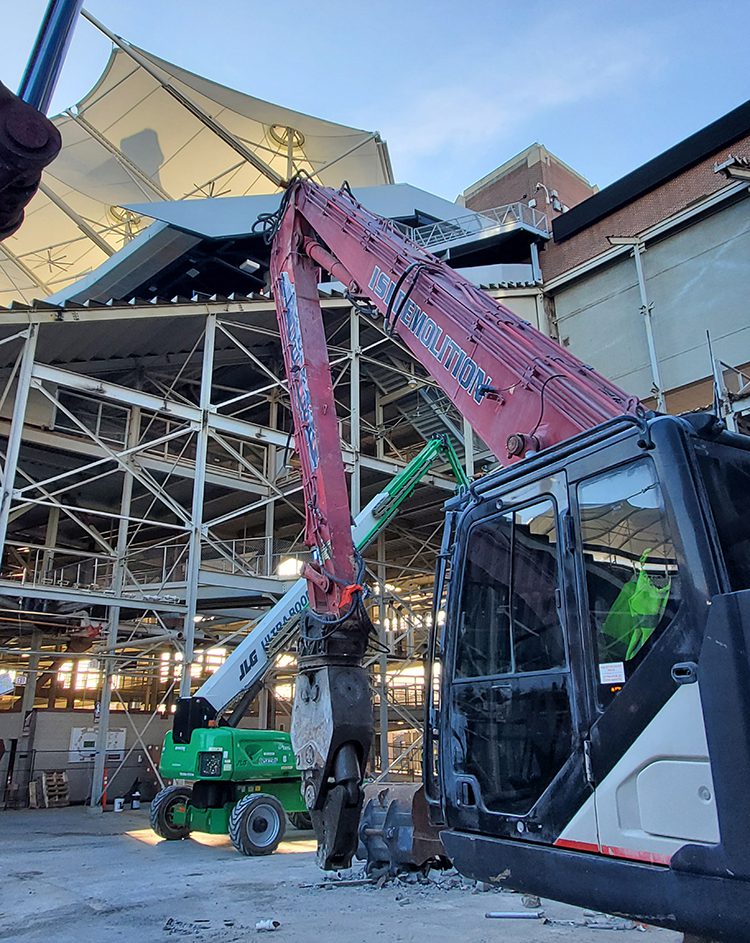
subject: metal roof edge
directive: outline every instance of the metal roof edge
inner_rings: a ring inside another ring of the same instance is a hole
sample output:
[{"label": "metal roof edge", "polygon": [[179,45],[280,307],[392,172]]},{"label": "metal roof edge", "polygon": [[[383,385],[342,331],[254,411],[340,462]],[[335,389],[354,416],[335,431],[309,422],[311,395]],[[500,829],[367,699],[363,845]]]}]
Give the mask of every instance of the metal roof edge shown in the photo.
[{"label": "metal roof edge", "polygon": [[[725,187],[696,202],[638,234],[638,238],[644,243],[655,239],[724,203],[741,195],[745,191],[746,195],[750,195],[750,188],[747,181],[737,181],[732,185]],[[601,253],[548,280],[543,281],[544,292],[553,291],[581,277],[592,270],[616,260],[620,256],[630,253],[633,249],[633,245],[615,245]]]},{"label": "metal roof edge", "polygon": [[748,101],[701,129],[556,218],[552,224],[554,242],[562,242],[642,196],[725,147],[750,133],[750,101]]}]

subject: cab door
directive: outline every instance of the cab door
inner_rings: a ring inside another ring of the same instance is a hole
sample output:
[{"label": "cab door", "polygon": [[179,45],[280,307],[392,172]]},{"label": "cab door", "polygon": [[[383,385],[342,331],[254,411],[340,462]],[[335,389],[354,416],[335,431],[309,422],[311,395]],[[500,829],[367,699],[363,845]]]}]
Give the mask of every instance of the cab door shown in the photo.
[{"label": "cab door", "polygon": [[[586,639],[586,658],[594,707],[590,736],[591,773],[596,786],[593,802],[598,834],[598,850],[605,855],[665,865],[685,842],[712,844],[719,841],[718,822],[697,671],[699,644],[692,614],[706,610],[705,598],[689,599],[695,591],[685,573],[697,573],[697,568],[683,564],[683,553],[663,489],[673,469],[660,470],[653,457],[637,454],[609,470],[571,468],[580,551],[582,622]],[[577,840],[574,827],[563,838]]]},{"label": "cab door", "polygon": [[567,612],[575,613],[575,568],[560,539],[569,521],[565,477],[559,474],[471,509],[460,527],[448,611],[452,640],[445,667],[449,683],[443,702],[440,755],[446,820],[449,827],[552,843],[570,812],[588,790],[571,672]]}]

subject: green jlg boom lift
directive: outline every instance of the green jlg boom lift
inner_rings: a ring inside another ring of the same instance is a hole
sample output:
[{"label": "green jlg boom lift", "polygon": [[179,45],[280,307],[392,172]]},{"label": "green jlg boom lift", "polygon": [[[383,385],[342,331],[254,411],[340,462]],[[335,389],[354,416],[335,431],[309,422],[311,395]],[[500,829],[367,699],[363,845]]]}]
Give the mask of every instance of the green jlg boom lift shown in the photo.
[{"label": "green jlg boom lift", "polygon": [[[306,579],[300,578],[254,627],[217,672],[212,675],[193,696],[179,700],[172,731],[166,735],[160,766],[161,776],[177,782],[162,789],[151,803],[150,820],[154,833],[167,840],[185,839],[193,832],[228,834],[235,848],[244,855],[271,855],[284,837],[286,816],[297,828],[310,828],[310,820],[300,789],[301,782],[288,732],[269,730],[241,729],[237,727],[278,653],[294,640],[299,618],[308,605]],[[438,458],[448,464],[460,489],[468,484],[463,468],[448,437],[436,437],[360,512],[352,528],[356,548],[363,551],[388,524]]]}]

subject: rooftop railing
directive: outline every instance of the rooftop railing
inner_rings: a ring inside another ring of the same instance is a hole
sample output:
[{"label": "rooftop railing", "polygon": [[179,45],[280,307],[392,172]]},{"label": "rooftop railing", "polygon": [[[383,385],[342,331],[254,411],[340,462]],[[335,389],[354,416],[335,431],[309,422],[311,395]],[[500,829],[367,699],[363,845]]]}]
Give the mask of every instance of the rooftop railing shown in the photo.
[{"label": "rooftop railing", "polygon": [[522,202],[516,202],[495,208],[474,212],[458,218],[417,227],[411,227],[402,223],[394,222],[394,227],[413,241],[428,250],[437,246],[465,240],[474,236],[487,236],[511,230],[519,226],[530,228],[544,235],[550,234],[546,215]]}]

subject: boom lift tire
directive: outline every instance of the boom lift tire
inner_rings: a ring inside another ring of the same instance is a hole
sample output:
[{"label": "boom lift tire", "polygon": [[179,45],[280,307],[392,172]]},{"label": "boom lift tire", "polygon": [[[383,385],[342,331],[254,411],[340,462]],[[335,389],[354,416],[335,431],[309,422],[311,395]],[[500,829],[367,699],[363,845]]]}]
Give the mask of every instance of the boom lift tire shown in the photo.
[{"label": "boom lift tire", "polygon": [[299,830],[303,830],[308,831],[313,829],[312,820],[308,812],[297,812],[293,813],[288,813],[288,817],[293,827]]},{"label": "boom lift tire", "polygon": [[275,851],[285,834],[285,812],[279,801],[273,796],[261,792],[244,796],[233,808],[229,821],[229,836],[236,850],[245,855],[252,856],[270,855]]},{"label": "boom lift tire", "polygon": [[185,805],[190,802],[192,795],[192,790],[191,786],[171,785],[162,789],[151,802],[150,809],[150,823],[153,830],[159,837],[172,841],[188,838],[191,830],[187,824],[179,825],[174,823],[172,815],[178,805]]}]

